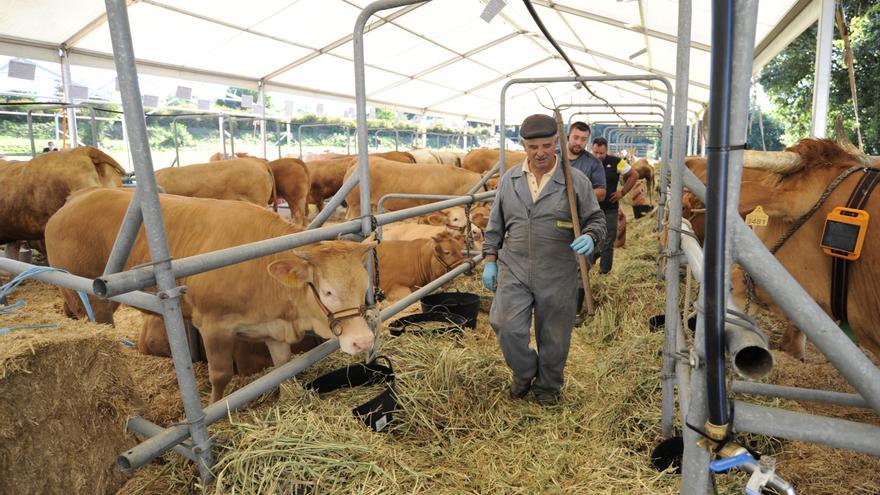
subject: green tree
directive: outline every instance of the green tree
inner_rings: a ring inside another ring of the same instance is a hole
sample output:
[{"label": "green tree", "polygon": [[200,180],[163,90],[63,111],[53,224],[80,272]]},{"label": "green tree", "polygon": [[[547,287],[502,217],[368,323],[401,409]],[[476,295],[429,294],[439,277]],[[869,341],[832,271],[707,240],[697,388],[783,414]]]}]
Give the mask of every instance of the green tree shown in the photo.
[{"label": "green tree", "polygon": [[[776,115],[785,129],[781,141],[787,145],[811,134],[810,130],[816,37],[817,29],[815,25],[803,33],[762,70],[759,80],[776,108]],[[866,153],[874,154],[880,153],[880,54],[877,49],[880,44],[880,4],[867,0],[842,0],[842,6],[850,28],[859,103],[859,115]],[[855,123],[847,70],[843,57],[843,42],[835,27],[835,43],[832,53],[832,68],[828,118],[829,134],[836,114],[842,114],[851,140],[855,142]]]},{"label": "green tree", "polygon": [[[748,131],[748,138],[747,140],[749,149],[758,150],[762,150],[766,148],[767,151],[778,151],[784,149],[785,146],[782,141],[782,136],[784,132],[784,128],[777,117],[772,113],[768,113],[762,109],[760,109],[753,104],[750,113],[751,125]],[[761,133],[761,124],[763,127],[764,139],[762,144]]]}]

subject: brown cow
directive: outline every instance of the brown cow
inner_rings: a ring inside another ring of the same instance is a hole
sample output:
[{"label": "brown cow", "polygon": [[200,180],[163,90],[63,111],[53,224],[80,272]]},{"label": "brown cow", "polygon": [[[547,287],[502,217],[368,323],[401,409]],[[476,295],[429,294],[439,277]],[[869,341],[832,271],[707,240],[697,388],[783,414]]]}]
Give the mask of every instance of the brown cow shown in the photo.
[{"label": "brown cow", "polygon": [[286,201],[290,209],[292,222],[303,226],[307,224],[308,207],[307,206],[309,192],[311,185],[308,169],[303,161],[293,158],[283,158],[269,162],[274,178],[278,195]]},{"label": "brown cow", "polygon": [[[462,161],[462,168],[482,174],[488,171],[499,161],[500,153],[500,149],[479,148],[469,151]],[[526,157],[526,152],[507,150],[505,152],[506,157],[504,170],[506,170],[515,165],[522,164]]]},{"label": "brown cow", "polygon": [[[211,402],[219,400],[232,375],[234,342],[237,337],[266,342],[276,366],[290,358],[290,344],[300,341],[308,329],[326,339],[338,338],[343,352],[355,354],[369,350],[373,344],[373,334],[358,308],[362,306],[369,282],[363,259],[375,246],[375,242],[326,241],[179,279],[188,289],[181,301],[183,316],[191,319],[199,329],[204,340],[212,389]],[[160,198],[171,257],[178,259],[303,231],[262,207],[243,202],[181,197],[163,194]],[[50,264],[86,278],[100,275],[87,270],[100,266],[108,257],[132,196],[127,190],[94,189],[76,193],[48,222],[46,233]],[[136,240],[126,267],[148,262],[150,257],[142,230]],[[332,330],[328,311],[336,313],[355,309]],[[93,300],[96,311],[102,306],[111,319],[116,302]],[[63,296],[70,306],[78,305],[76,294],[63,289]]]},{"label": "brown cow", "polygon": [[335,159],[319,160],[306,162],[306,166],[310,179],[310,188],[308,198],[308,204],[314,204],[319,213],[323,208],[325,200],[331,197],[341,188],[346,172],[351,165],[357,161],[356,158],[344,157]]},{"label": "brown cow", "polygon": [[616,237],[614,243],[614,248],[622,248],[625,246],[626,238],[626,233],[627,221],[626,216],[621,208],[618,209],[617,228],[617,232]]},{"label": "brown cow", "polygon": [[236,152],[233,154],[225,154],[222,152],[218,152],[210,156],[209,162],[218,161],[237,158],[247,158],[249,157],[254,158],[246,152]]},{"label": "brown cow", "polygon": [[263,207],[271,203],[277,212],[276,200],[277,194],[274,177],[271,169],[264,159],[252,158],[239,158],[206,163],[160,169],[155,172],[157,184],[165,189],[166,193],[182,196],[246,201]]},{"label": "brown cow", "polygon": [[[746,152],[744,164],[758,176],[743,182],[739,211],[744,215],[760,205],[769,217],[769,226],[756,228],[756,234],[769,247],[774,245],[795,221],[814,206],[829,184],[845,170],[855,165],[868,164],[867,158],[850,154],[831,140],[805,139],[783,152]],[[813,215],[789,238],[775,254],[776,258],[826,312],[830,314],[831,259],[818,248],[826,216],[835,206],[844,206],[862,174],[856,172],[844,180]],[[849,277],[848,322],[863,345],[880,359],[880,334],[876,329],[876,323],[880,318],[880,299],[877,288],[879,256],[871,247],[880,245],[880,230],[869,228],[861,258],[849,265]],[[798,358],[804,358],[805,336],[793,325],[789,324],[781,345],[783,349]],[[733,276],[734,298],[743,306],[746,298],[742,276]],[[864,208],[871,216],[880,215],[880,200],[871,197]],[[759,290],[756,297],[766,300],[766,294]],[[772,305],[772,309],[781,314],[778,308]],[[840,338],[847,338],[842,332]]]},{"label": "brown cow", "polygon": [[[690,191],[685,191],[682,198],[682,218],[689,221],[701,245],[702,244],[705,232],[705,205],[694,195]],[[753,168],[777,157],[779,152],[767,152],[747,151],[744,157],[744,167],[742,177],[743,187],[752,182],[763,180],[768,174],[762,170]],[[707,175],[706,158],[701,156],[691,156],[685,158],[685,165],[705,184]],[[740,212],[743,219],[748,212],[740,208]]]},{"label": "brown cow", "polygon": [[432,238],[406,241],[384,241],[379,244],[378,250],[380,281],[380,286],[390,300],[398,300],[446,273],[463,260],[461,239],[453,236],[446,232],[441,232]]},{"label": "brown cow", "polygon": [[19,245],[14,241],[42,241],[47,220],[63,205],[70,194],[81,189],[95,187],[120,187],[125,171],[112,157],[93,147],[80,147],[74,149],[42,154],[29,161],[19,162],[8,162],[0,166],[0,237],[0,243],[7,242],[9,254],[14,251],[17,260],[17,249],[12,249],[9,245]]},{"label": "brown cow", "polygon": [[[342,187],[346,173],[351,165],[357,163],[357,155],[337,155],[336,157],[323,160],[311,160],[305,163],[311,179],[311,185],[308,202],[310,204],[315,204],[319,212],[323,209],[324,201],[332,196]],[[415,159],[410,153],[393,151],[382,153],[371,153],[369,157],[378,157],[402,163],[415,163]]]},{"label": "brown cow", "polygon": [[647,187],[646,187],[648,195],[648,204],[651,204],[653,200],[654,178],[654,170],[646,158],[639,158],[632,166],[638,175],[638,179],[644,179]]},{"label": "brown cow", "polygon": [[[409,152],[389,151],[387,152],[379,152],[369,153],[369,156],[375,156],[406,163],[416,163],[416,158]],[[308,156],[307,162],[314,161],[339,159],[342,158],[352,158],[357,159],[358,155],[356,154],[345,154],[326,152],[328,153],[312,154]]]},{"label": "brown cow", "polygon": [[[376,204],[382,196],[391,193],[435,194],[444,195],[464,195],[480,178],[480,174],[448,165],[421,165],[417,167],[409,167],[404,164],[379,158],[370,158],[370,191],[372,211],[376,211]],[[392,199],[382,203],[386,211],[398,210],[432,202],[428,200],[405,199]],[[351,219],[360,216],[360,207],[359,186],[356,186],[346,198],[348,205],[347,218]],[[345,180],[356,171],[356,164],[346,172]]]}]

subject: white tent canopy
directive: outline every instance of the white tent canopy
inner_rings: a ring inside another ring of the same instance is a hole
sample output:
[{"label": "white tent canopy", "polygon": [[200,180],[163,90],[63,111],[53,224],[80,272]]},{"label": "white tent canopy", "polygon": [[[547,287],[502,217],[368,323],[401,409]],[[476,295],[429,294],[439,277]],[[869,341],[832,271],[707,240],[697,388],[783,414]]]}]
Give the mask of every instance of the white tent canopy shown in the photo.
[{"label": "white tent canopy", "polygon": [[[129,15],[139,72],[255,89],[262,80],[268,90],[352,100],[354,96],[352,33],[356,18],[369,0],[263,0],[245,3],[234,0],[141,0],[130,2]],[[371,19],[365,39],[366,85],[368,104],[491,123],[498,118],[501,86],[511,78],[571,76],[569,67],[543,37],[521,2],[512,0],[489,24],[480,18],[486,2],[478,0],[438,0],[384,12]],[[539,15],[583,76],[660,74],[675,84],[677,5],[676,0],[532,0]],[[67,46],[71,64],[112,68],[112,49],[103,0],[4,0],[0,20],[0,54],[46,60],[58,60],[58,47]],[[777,0],[760,2],[754,73],[818,18],[818,0]],[[694,0],[689,86],[689,117],[700,111],[708,96],[710,68],[710,0]],[[574,103],[601,103],[599,99],[569,84],[515,86],[508,94],[508,123],[540,109],[539,102]],[[666,103],[665,87],[655,82],[589,83],[592,92],[612,103]],[[660,118],[623,115],[628,120],[656,120]],[[614,114],[592,120],[620,120]]]}]

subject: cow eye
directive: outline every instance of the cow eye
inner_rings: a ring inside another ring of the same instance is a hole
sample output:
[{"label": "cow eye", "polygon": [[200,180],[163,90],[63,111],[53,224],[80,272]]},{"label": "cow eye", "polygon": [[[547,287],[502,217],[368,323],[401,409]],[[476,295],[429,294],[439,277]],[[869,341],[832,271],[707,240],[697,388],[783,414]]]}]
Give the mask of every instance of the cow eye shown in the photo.
[{"label": "cow eye", "polygon": [[330,297],[328,296],[332,296],[332,292],[330,291],[326,291],[325,290],[324,295]]},{"label": "cow eye", "polygon": [[445,249],[444,254],[449,255],[450,253],[450,251],[446,250]]}]

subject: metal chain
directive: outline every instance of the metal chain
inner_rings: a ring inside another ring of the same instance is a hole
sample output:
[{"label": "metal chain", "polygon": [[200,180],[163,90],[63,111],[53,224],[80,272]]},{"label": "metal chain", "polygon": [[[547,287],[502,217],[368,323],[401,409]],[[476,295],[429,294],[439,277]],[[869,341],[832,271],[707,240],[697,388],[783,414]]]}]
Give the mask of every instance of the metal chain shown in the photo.
[{"label": "metal chain", "polygon": [[[466,234],[465,245],[468,252],[472,250],[474,243],[472,228],[471,217],[471,209],[472,203],[468,203],[464,205],[466,221]],[[473,195],[470,196],[473,198]]]},{"label": "metal chain", "polygon": [[[378,252],[378,243],[381,243],[381,239],[377,235],[377,246],[372,251],[372,255],[374,278],[374,285],[373,289],[375,302],[380,302],[384,301],[386,297],[380,286],[380,276]],[[370,215],[371,227],[374,232],[379,228],[378,221],[374,215]]]}]

